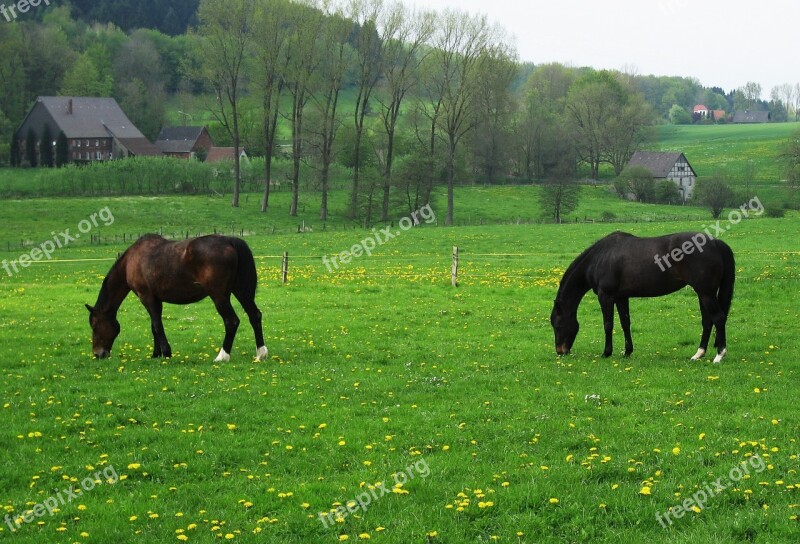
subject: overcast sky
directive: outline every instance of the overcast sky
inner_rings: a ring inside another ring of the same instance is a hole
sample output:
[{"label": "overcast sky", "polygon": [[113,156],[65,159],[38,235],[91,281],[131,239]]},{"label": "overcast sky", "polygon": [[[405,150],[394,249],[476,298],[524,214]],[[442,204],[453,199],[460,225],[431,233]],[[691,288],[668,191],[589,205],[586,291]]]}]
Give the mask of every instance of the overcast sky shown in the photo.
[{"label": "overcast sky", "polygon": [[744,86],[749,80],[759,83],[766,99],[774,86],[784,83],[800,83],[799,46],[794,28],[800,19],[800,0],[763,0],[759,2],[746,2],[742,0],[470,0],[402,0],[407,4],[441,11],[447,7],[487,15],[490,21],[498,24],[514,37],[520,59],[538,64],[556,61],[567,65],[633,71],[640,74],[695,77],[705,86],[718,86],[728,91]]}]

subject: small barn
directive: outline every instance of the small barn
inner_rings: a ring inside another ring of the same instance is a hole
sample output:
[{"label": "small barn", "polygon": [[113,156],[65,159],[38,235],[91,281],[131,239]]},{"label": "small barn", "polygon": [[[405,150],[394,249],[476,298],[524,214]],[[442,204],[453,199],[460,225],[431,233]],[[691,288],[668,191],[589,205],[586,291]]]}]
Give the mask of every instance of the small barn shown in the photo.
[{"label": "small barn", "polygon": [[631,158],[627,166],[641,166],[650,171],[656,180],[669,179],[677,185],[684,201],[691,199],[695,186],[697,175],[682,152],[669,152],[637,151]]},{"label": "small barn", "polygon": [[198,157],[207,157],[214,144],[206,126],[176,126],[174,127],[163,127],[154,144],[166,155],[184,159],[194,159]]}]

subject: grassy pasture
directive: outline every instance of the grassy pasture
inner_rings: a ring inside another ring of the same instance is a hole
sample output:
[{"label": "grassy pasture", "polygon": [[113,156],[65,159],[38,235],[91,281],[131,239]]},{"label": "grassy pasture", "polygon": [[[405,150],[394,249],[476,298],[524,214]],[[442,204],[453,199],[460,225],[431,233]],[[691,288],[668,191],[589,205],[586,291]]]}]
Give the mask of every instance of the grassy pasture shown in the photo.
[{"label": "grassy pasture", "polygon": [[700,176],[710,176],[722,171],[730,175],[733,182],[738,182],[747,163],[751,161],[755,167],[755,181],[763,183],[775,183],[784,178],[783,165],[777,159],[780,148],[792,134],[800,130],[800,123],[771,123],[767,124],[747,125],[743,124],[678,126],[666,125],[658,127],[656,149],[682,151]]},{"label": "grassy pasture", "polygon": [[[602,326],[598,303],[589,295],[579,311],[582,328],[572,356],[559,359],[554,353],[549,313],[560,275],[572,259],[591,242],[617,228],[644,235],[701,228],[710,221],[702,210],[679,208],[690,217],[676,222],[643,221],[629,224],[512,225],[414,228],[383,244],[375,253],[329,274],[319,257],[348,249],[371,231],[342,229],[289,234],[296,221],[280,219],[274,236],[265,217],[248,208],[236,211],[205,198],[5,201],[4,236],[41,241],[108,204],[117,220],[99,231],[105,236],[152,230],[165,220],[177,230],[224,224],[237,216],[256,255],[270,361],[253,364],[252,333],[243,321],[230,363],[213,364],[223,328],[210,303],[165,307],[165,326],[175,354],[170,360],[151,360],[149,323],[141,305],[131,296],[120,309],[122,331],[110,360],[92,360],[85,303],[94,303],[101,281],[123,243],[74,244],[58,250],[55,261],[34,264],[10,278],[0,268],[0,411],[4,424],[0,433],[0,508],[13,519],[100,471],[113,468],[120,481],[99,483],[57,509],[23,524],[13,536],[7,522],[0,522],[0,537],[10,542],[419,542],[796,542],[800,493],[795,392],[798,372],[795,343],[800,265],[796,242],[797,218],[746,220],[724,234],[737,255],[737,288],[729,324],[730,356],[720,365],[690,361],[700,333],[696,298],[688,289],[661,299],[631,301],[635,354],[602,359]],[[664,529],[656,517],[720,479],[723,489]],[[644,209],[591,192],[582,206],[627,214]],[[460,195],[464,212],[487,218],[497,211],[479,188],[474,197]],[[319,516],[366,495],[371,502],[325,527]],[[508,222],[529,205],[518,187],[503,194]],[[449,287],[451,246],[462,248],[460,288]],[[291,253],[290,284],[279,283],[280,252]],[[0,259],[16,259],[23,249],[2,247]],[[733,470],[750,461],[749,475]],[[662,218],[675,210],[652,207]]]}]

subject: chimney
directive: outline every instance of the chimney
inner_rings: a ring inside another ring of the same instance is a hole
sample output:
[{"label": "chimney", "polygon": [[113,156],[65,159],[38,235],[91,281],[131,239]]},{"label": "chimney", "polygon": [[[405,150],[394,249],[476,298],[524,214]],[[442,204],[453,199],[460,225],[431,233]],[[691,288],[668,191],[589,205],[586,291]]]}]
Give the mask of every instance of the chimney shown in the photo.
[{"label": "chimney", "polygon": [[71,98],[70,97],[68,101],[67,112],[70,115],[74,114],[73,113],[73,99]]}]

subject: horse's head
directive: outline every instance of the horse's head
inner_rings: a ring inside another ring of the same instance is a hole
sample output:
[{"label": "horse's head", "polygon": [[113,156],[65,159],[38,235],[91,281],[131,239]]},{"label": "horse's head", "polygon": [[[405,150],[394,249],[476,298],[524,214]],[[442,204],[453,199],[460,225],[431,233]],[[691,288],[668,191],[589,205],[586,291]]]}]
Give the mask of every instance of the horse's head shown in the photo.
[{"label": "horse's head", "polygon": [[559,300],[556,300],[551,314],[551,324],[554,330],[556,351],[558,355],[568,355],[572,347],[579,330],[579,324],[577,318],[577,312],[570,312],[565,310]]},{"label": "horse's head", "polygon": [[101,359],[106,358],[110,355],[113,344],[120,331],[120,325],[115,317],[110,317],[87,304],[86,307],[89,312],[89,322],[93,332],[92,336],[93,352],[94,356]]}]

